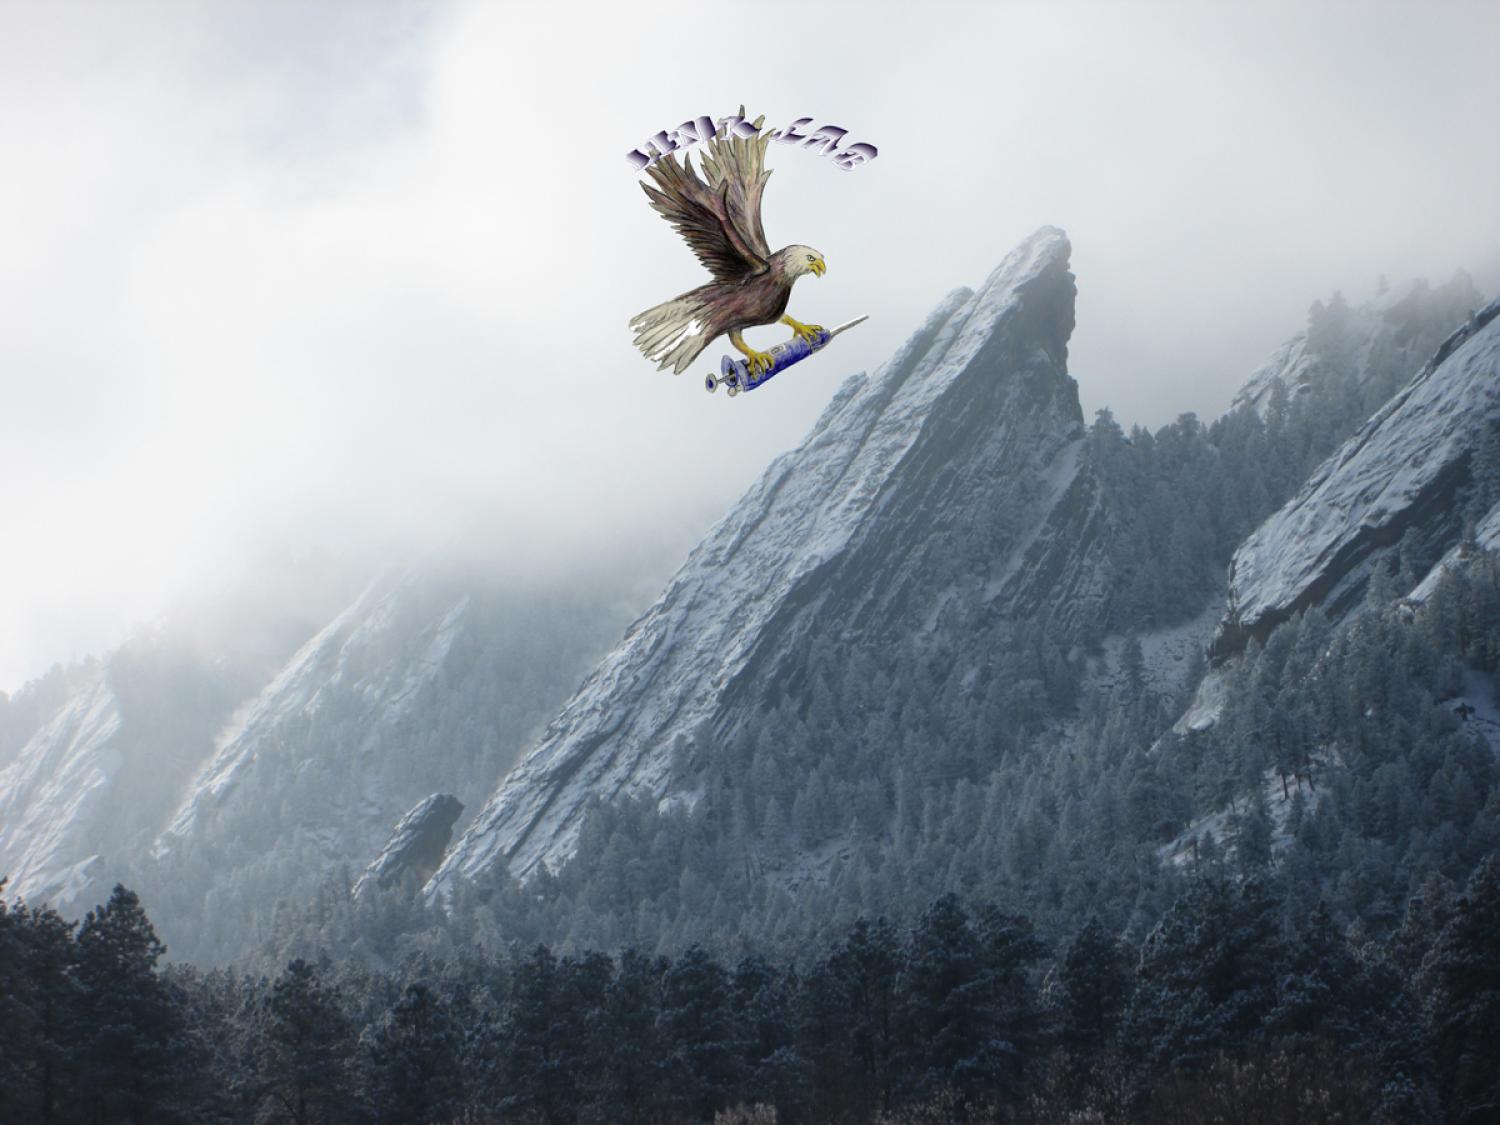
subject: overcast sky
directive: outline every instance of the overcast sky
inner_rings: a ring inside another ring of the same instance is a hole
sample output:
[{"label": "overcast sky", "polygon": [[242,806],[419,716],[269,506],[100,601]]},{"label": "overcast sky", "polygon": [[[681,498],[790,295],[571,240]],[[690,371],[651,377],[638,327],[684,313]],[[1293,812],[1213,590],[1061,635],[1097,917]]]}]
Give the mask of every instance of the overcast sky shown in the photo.
[{"label": "overcast sky", "polygon": [[[1069,231],[1080,292],[1071,361],[1088,412],[1108,404],[1126,424],[1221,412],[1239,382],[1333,289],[1366,297],[1379,274],[1440,280],[1465,267],[1487,293],[1500,287],[1500,146],[1495,143],[1500,5],[761,4],[599,5],[0,3],[0,688],[13,688],[53,662],[103,650],[182,591],[211,588],[274,548],[333,547],[362,557],[482,529],[499,565],[523,571],[598,559],[643,542],[689,543],[810,423],[847,373],[877,365],[952,287],[978,284],[1012,246],[1044,223]],[[826,254],[828,276],[799,282],[789,311],[823,325],[871,314],[827,353],[748,399],[705,395],[699,377],[658,374],[630,347],[629,317],[704,280],[696,261],[648,208],[623,155],[659,129],[740,105],[778,125],[805,115],[879,146],[875,162],[849,173],[807,152],[775,147],[763,215],[772,246],[805,241]]]}]

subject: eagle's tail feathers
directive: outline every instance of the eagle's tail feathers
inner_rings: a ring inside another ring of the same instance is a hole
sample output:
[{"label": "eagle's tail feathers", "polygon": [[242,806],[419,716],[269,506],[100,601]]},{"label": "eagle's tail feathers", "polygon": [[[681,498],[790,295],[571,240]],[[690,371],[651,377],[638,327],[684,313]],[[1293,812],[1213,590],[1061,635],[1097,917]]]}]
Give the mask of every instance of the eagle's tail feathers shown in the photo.
[{"label": "eagle's tail feathers", "polygon": [[647,310],[632,319],[629,325],[636,330],[635,344],[649,360],[659,361],[658,370],[672,368],[675,373],[681,374],[714,338],[707,326],[707,308],[690,297],[679,297]]}]

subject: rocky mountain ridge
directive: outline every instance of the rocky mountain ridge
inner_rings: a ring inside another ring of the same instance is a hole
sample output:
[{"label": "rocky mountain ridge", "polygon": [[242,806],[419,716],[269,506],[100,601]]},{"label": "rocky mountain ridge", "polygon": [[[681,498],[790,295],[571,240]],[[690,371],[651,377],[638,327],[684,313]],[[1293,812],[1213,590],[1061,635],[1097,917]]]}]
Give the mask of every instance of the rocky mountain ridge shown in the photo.
[{"label": "rocky mountain ridge", "polygon": [[874,634],[920,647],[964,617],[1053,614],[1059,628],[1100,611],[1101,591],[1091,585],[1095,483],[1078,471],[1084,428],[1074,383],[1066,372],[1066,342],[1073,325],[1074,286],[1063,232],[1046,227],[1010,254],[978,291],[954,291],[886,366],[846,381],[802,445],[779,458],[692,554],[662,596],[593,673],[454,846],[429,888],[435,894],[456,874],[473,880],[499,862],[519,876],[567,857],[591,801],[633,794],[668,802],[693,798],[671,787],[672,757],[699,741],[729,737],[758,706],[772,705],[785,686],[817,672],[805,665],[807,644],[822,633]]}]

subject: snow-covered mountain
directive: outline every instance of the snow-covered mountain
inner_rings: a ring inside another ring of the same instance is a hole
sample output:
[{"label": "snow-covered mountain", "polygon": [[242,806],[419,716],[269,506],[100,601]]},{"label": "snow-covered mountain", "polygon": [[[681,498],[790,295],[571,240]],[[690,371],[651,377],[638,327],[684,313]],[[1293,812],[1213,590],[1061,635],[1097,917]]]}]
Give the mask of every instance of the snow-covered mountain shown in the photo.
[{"label": "snow-covered mountain", "polygon": [[288,660],[266,686],[232,716],[154,842],[137,876],[177,954],[209,961],[248,949],[277,902],[305,903],[337,872],[358,873],[381,854],[399,820],[421,799],[435,792],[456,794],[463,803],[479,802],[579,679],[624,615],[600,595],[497,587],[437,567],[380,576]]},{"label": "snow-covered mountain", "polygon": [[303,584],[321,592],[288,592],[278,581],[207,607],[194,604],[103,657],[55,673],[0,703],[0,871],[6,894],[75,911],[93,906],[120,880],[142,892],[175,956],[215,962],[248,949],[279,902],[304,902],[342,870],[358,874],[382,853],[395,825],[419,799],[440,790],[477,805],[628,617],[620,588],[584,583],[568,591],[488,577],[481,569],[434,564],[379,577],[360,588],[304,571]]},{"label": "snow-covered mountain", "polygon": [[280,661],[316,627],[315,616],[341,583],[316,567],[298,566],[302,589],[296,594],[277,588],[284,576],[268,578],[262,587],[218,598],[211,606],[182,607],[134,635],[114,652],[71,668],[59,667],[6,701],[0,712],[0,731],[11,745],[0,765],[0,876],[10,876],[7,893],[65,908],[88,907],[108,892],[111,881],[129,876],[183,789],[211,751],[214,735],[239,703],[262,686]]},{"label": "snow-covered mountain", "polygon": [[[400,723],[445,664],[471,603],[468,591],[431,589],[409,574],[379,578],[293,656],[267,687],[237,713],[216,739],[215,753],[195,779],[177,812],[151,849],[156,860],[168,859],[176,848],[197,836],[218,834],[240,805],[260,806],[271,794],[279,794],[288,779],[312,770],[354,767],[355,761],[336,763],[326,756],[310,754],[309,742],[355,740],[357,759],[389,761],[376,744]],[[353,769],[336,791],[340,800],[386,806],[384,819],[377,814],[373,826],[381,835],[402,805],[396,794],[376,795],[375,788],[388,779],[371,772]],[[257,808],[247,819],[260,835],[269,830]],[[302,795],[318,789],[301,776],[294,792]],[[310,731],[306,740],[287,736],[299,727]]]},{"label": "snow-covered mountain", "polygon": [[[1246,650],[1304,611],[1316,608],[1325,622],[1345,620],[1363,603],[1377,566],[1392,564],[1398,583],[1387,591],[1402,594],[1407,616],[1430,599],[1444,578],[1486,552],[1500,551],[1500,300],[1476,310],[1436,347],[1411,380],[1315,470],[1296,495],[1255,529],[1235,552],[1229,568],[1227,608],[1209,650],[1218,665],[1205,676],[1173,733],[1189,737],[1211,730],[1238,701],[1231,681],[1256,661]],[[1440,700],[1467,736],[1493,750],[1500,747],[1500,724],[1494,687],[1472,666],[1461,668]],[[1274,848],[1287,847],[1294,804],[1299,818],[1318,803],[1322,794],[1308,779],[1271,768],[1259,788],[1258,800],[1269,815]],[[1204,812],[1161,849],[1162,857],[1181,864],[1207,840],[1232,849],[1238,819],[1232,804]],[[1323,761],[1340,752],[1333,737],[1310,752]]]},{"label": "snow-covered mountain", "polygon": [[1357,601],[1375,564],[1405,541],[1430,563],[1457,546],[1465,531],[1464,491],[1472,482],[1477,451],[1500,440],[1500,301],[1486,307],[1441,345],[1429,364],[1314,473],[1291,501],[1262,524],[1235,553],[1230,569],[1228,610],[1212,648],[1220,659],[1241,650],[1250,638],[1264,638],[1274,626],[1313,604],[1336,616]]},{"label": "snow-covered mountain", "polygon": [[[642,797],[662,811],[697,807],[713,758],[738,741],[798,743],[779,758],[788,773],[775,788],[817,791],[820,774],[845,793],[848,765],[820,763],[816,755],[918,753],[932,764],[909,763],[917,776],[984,770],[985,743],[1066,749],[1073,738],[1056,683],[1074,673],[1086,692],[1102,690],[1092,679],[1123,678],[1121,654],[1128,636],[1148,662],[1167,653],[1174,666],[1144,672],[1182,691],[1188,648],[1207,639],[1224,595],[1216,581],[1166,590],[1140,570],[1212,545],[1205,528],[1188,528],[1149,491],[1161,483],[1122,477],[1146,469],[1186,484],[1235,464],[1258,471],[1269,440],[1304,457],[1359,425],[1363,401],[1376,404],[1413,374],[1472,306],[1474,290],[1465,275],[1435,290],[1413,283],[1351,310],[1339,299],[1314,306],[1308,326],[1255,374],[1211,437],[1195,425],[1126,439],[1110,421],[1086,429],[1065,361],[1074,295],[1065,236],[1046,228],[1013,252],[977,292],[955,291],[880,371],[848,380],[802,445],[782,456],[693,553],[656,603],[588,679],[452,848],[427,888],[433,896],[501,870],[522,878],[567,862],[596,803]],[[1219,492],[1186,503],[1187,516],[1223,523],[1228,517],[1202,508],[1214,495],[1244,499],[1297,486],[1222,479]],[[882,695],[859,690],[864,679],[901,688],[891,720],[872,719]],[[765,840],[781,821],[775,809],[747,830]],[[722,818],[731,783],[722,781],[710,817]],[[1250,527],[1269,509],[1249,503]],[[1267,479],[1289,467],[1280,451]],[[849,855],[858,832],[835,845]]]},{"label": "snow-covered mountain", "polygon": [[0,773],[0,867],[9,877],[8,892],[32,900],[70,904],[92,882],[88,871],[99,863],[98,837],[78,838],[106,801],[111,779],[124,761],[116,747],[122,729],[121,711],[102,667],[89,676],[89,681],[21,748],[17,760]]},{"label": "snow-covered mountain", "polygon": [[[1335,609],[1355,598],[1371,563],[1405,536],[1423,565],[1459,566],[1467,544],[1500,545],[1500,513],[1475,510],[1473,479],[1500,470],[1476,454],[1496,432],[1494,306],[1443,344],[1474,298],[1469,281],[1405,286],[1354,309],[1331,301],[1254,376],[1225,418],[1125,433],[1106,413],[1086,426],[1065,364],[1075,298],[1066,237],[1049,227],[1026,241],[977,289],[952,292],[885,366],[845,382],[801,446],[781,456],[692,553],[655,603],[595,667],[625,618],[620,599],[584,581],[542,591],[434,568],[387,574],[281,646],[229,661],[210,646],[134,646],[0,706],[0,873],[29,898],[87,907],[117,878],[141,890],[176,957],[217,962],[248,950],[337,876],[375,890],[429,872],[456,826],[459,831],[426,888],[436,898],[460,882],[557,869],[581,848],[602,876],[574,872],[579,934],[606,935],[636,908],[612,896],[648,869],[656,917],[720,927],[752,896],[835,884],[843,905],[976,882],[975,864],[988,864],[1007,891],[1029,886],[1042,850],[1082,831],[1064,816],[1135,817],[1132,831],[1155,848],[1186,807],[1145,753],[1198,682],[1204,646],[1228,602],[1215,651],[1221,658],[1311,600]],[[1088,748],[1131,759],[1101,766],[1098,806],[1078,813],[1067,763]],[[673,834],[697,816],[706,822],[701,863],[671,858]],[[1226,681],[1212,673],[1181,729],[1213,722]],[[745,880],[723,905],[706,892],[729,865]],[[620,872],[599,858],[610,822],[621,832]],[[1267,520],[1346,434],[1359,430],[1283,509]],[[1421,374],[1363,427],[1364,418],[1420,369]],[[958,824],[973,848],[943,839]]]},{"label": "snow-covered mountain", "polygon": [[1386,399],[1433,354],[1449,330],[1481,303],[1471,278],[1461,271],[1446,283],[1434,288],[1421,278],[1387,289],[1371,300],[1350,307],[1338,293],[1326,303],[1318,300],[1310,311],[1309,325],[1286,341],[1246,380],[1232,402],[1231,410],[1249,407],[1264,415],[1270,410],[1279,383],[1289,402],[1316,391],[1320,384],[1342,373],[1367,391],[1371,409]]},{"label": "snow-covered mountain", "polygon": [[[1066,345],[1073,326],[1074,284],[1063,232],[1046,227],[1009,255],[978,291],[953,292],[894,357],[872,376],[858,375],[846,381],[800,448],[783,455],[696,549],[656,603],[591,675],[453,848],[429,887],[436,892],[458,873],[473,879],[499,863],[524,876],[542,861],[554,865],[570,853],[590,801],[629,793],[664,800],[692,800],[669,785],[673,758],[704,739],[725,737],[808,678],[822,674],[810,653],[820,641],[858,633],[865,648],[943,646],[971,627],[1001,617],[1051,615],[1059,630],[1103,612],[1097,565],[1101,538],[1094,480],[1079,470],[1084,427],[1074,382],[1066,373]],[[986,671],[976,663],[970,685]]]}]

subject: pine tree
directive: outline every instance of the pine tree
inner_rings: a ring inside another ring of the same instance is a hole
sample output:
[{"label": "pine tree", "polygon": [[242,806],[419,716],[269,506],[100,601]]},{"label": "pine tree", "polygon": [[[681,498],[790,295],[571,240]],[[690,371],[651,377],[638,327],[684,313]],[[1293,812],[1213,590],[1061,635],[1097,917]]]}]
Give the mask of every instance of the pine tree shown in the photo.
[{"label": "pine tree", "polygon": [[1042,1037],[1041,1014],[1036,1004],[1031,975],[1033,968],[1047,956],[1048,951],[1028,917],[1004,911],[993,904],[984,904],[975,913],[974,927],[980,946],[982,972],[981,985],[983,1001],[990,1011],[990,1039],[982,1065],[991,1080],[1013,1087],[1023,1079],[1027,1060],[1039,1056]]},{"label": "pine tree", "polygon": [[1410,979],[1417,976],[1428,953],[1452,917],[1457,896],[1452,883],[1439,872],[1430,872],[1408,901],[1403,919],[1386,944],[1386,954],[1393,964]]},{"label": "pine tree", "polygon": [[773,1102],[793,1114],[803,1105],[811,1071],[799,1045],[798,976],[790,967],[776,965],[760,954],[749,954],[736,965],[731,981],[733,1020],[742,1049],[740,1089],[736,1098],[748,1104]]},{"label": "pine tree", "polygon": [[716,1108],[728,1103],[740,1085],[740,1036],[733,1022],[728,976],[721,964],[699,945],[687,948],[666,971],[662,981],[659,1029],[663,1053],[662,1064],[670,1083],[669,1093],[682,1112],[697,1118],[709,1118]]},{"label": "pine tree", "polygon": [[884,917],[872,924],[861,917],[829,959],[823,975],[828,985],[825,1036],[838,1036],[845,1043],[858,1077],[857,1088],[870,1094],[869,1112],[889,1113],[892,1106],[895,1058],[898,1049],[897,992],[900,953],[896,931]]},{"label": "pine tree", "polygon": [[1248,798],[1241,812],[1233,818],[1234,828],[1235,862],[1246,877],[1264,873],[1272,858],[1273,827],[1263,788],[1257,785]]},{"label": "pine tree", "polygon": [[1129,993],[1130,984],[1124,956],[1117,942],[1096,915],[1091,913],[1083,926],[1064,950],[1059,966],[1060,1006],[1058,1035],[1060,1044],[1071,1052],[1086,1054],[1097,1052],[1112,1041]]},{"label": "pine tree", "polygon": [[1500,1068],[1497,1064],[1497,1046],[1500,1042],[1500,856],[1491,856],[1476,869],[1454,906],[1454,912],[1425,961],[1423,974],[1432,991],[1431,1040],[1445,1112],[1450,1121],[1464,1125],[1492,1122],[1500,1112]]},{"label": "pine tree", "polygon": [[600,1018],[600,1040],[608,1046],[601,1068],[599,1099],[623,1125],[640,1125],[650,1119],[660,1096],[656,1076],[661,1057],[657,1024],[660,1002],[660,986],[667,967],[665,961],[654,961],[634,949],[626,949],[619,957],[616,972],[608,988]]},{"label": "pine tree", "polygon": [[135,893],[117,884],[106,904],[88,912],[77,934],[75,971],[82,993],[73,1036],[80,1084],[93,1116],[137,1123],[147,1121],[163,1099],[170,1067],[169,1046],[178,1021],[155,967],[165,951]]},{"label": "pine tree", "polygon": [[30,1003],[30,1023],[34,1038],[33,1076],[37,1119],[45,1125],[60,1119],[65,1090],[77,1087],[70,1054],[70,1026],[82,1000],[80,983],[75,971],[74,926],[50,908],[22,908],[16,912],[22,923],[20,936],[25,944],[28,979],[25,987]]},{"label": "pine tree", "polygon": [[1354,986],[1358,970],[1353,957],[1336,928],[1325,901],[1320,901],[1309,918],[1296,920],[1296,934],[1290,941],[1286,959],[1276,982],[1277,996],[1275,1006],[1267,1017],[1268,1029],[1278,1040],[1306,1048],[1322,1036],[1347,1044],[1353,1036],[1345,993]]},{"label": "pine tree", "polygon": [[410,983],[370,1036],[367,1052],[371,1074],[369,1083],[378,1120],[396,1125],[418,1125],[449,1120],[462,1099],[462,1077],[458,1069],[459,1041],[445,1001],[428,981],[420,980]]},{"label": "pine tree", "polygon": [[979,939],[957,896],[950,893],[937,899],[928,907],[912,932],[903,970],[906,1029],[904,1066],[916,1097],[926,1099],[947,1087],[972,1095],[987,1087],[998,1071],[1009,1068],[1011,1045],[999,1034],[994,983]]},{"label": "pine tree", "polygon": [[602,1036],[601,1029],[604,1002],[615,972],[614,962],[606,955],[594,952],[563,959],[558,967],[557,1010],[557,1073],[559,1081],[552,1097],[562,1120],[574,1120],[589,1097],[601,1084],[604,1059],[616,1044]]},{"label": "pine tree", "polygon": [[1124,1039],[1157,1071],[1198,1065],[1217,1050],[1242,1048],[1257,1041],[1272,1005],[1282,952],[1275,904],[1262,883],[1253,879],[1237,885],[1215,878],[1195,878],[1144,940],[1134,990],[1124,1023]]},{"label": "pine tree", "polygon": [[323,985],[318,969],[300,958],[289,964],[267,997],[261,1070],[270,1098],[295,1125],[339,1120],[350,1101],[351,1038],[349,1026],[336,996]]},{"label": "pine tree", "polygon": [[590,1010],[602,1003],[612,972],[607,959],[596,957],[579,962],[570,959],[559,962],[550,949],[539,945],[514,966],[510,1001],[503,1031],[503,1107],[512,1111],[529,1112],[548,1122],[572,1120],[581,1098],[577,1084],[588,1064],[590,1030],[599,1020]]},{"label": "pine tree", "polygon": [[0,1120],[10,1117],[19,1117],[30,1109],[26,1101],[32,1084],[30,1071],[38,1042],[31,995],[31,967],[16,914],[8,908],[4,895],[5,881],[0,878]]}]

